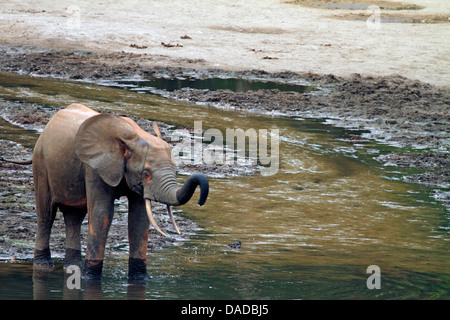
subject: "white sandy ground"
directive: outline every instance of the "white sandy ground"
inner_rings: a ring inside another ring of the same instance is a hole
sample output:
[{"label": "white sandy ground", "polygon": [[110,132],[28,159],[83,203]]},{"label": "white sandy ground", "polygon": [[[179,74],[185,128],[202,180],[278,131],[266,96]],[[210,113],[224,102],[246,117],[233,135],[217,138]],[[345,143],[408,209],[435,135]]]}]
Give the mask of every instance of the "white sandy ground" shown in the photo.
[{"label": "white sandy ground", "polygon": [[[381,23],[377,29],[368,28],[366,21],[352,21],[326,18],[337,13],[342,14],[351,11],[313,9],[285,3],[279,0],[219,0],[215,1],[197,0],[179,0],[125,1],[115,0],[93,1],[52,1],[10,1],[0,0],[0,44],[26,45],[60,49],[76,49],[107,52],[122,51],[155,55],[155,64],[168,59],[178,66],[240,70],[258,69],[270,72],[283,71],[308,72],[346,76],[356,72],[365,75],[387,75],[396,74],[442,86],[450,86],[450,23],[431,24]],[[403,0],[407,2],[425,6],[420,14],[450,14],[450,0]],[[160,42],[183,45],[181,47],[164,47]],[[144,49],[132,48],[130,44],[148,47]],[[380,10],[381,19],[388,11]],[[401,14],[418,13],[403,10]],[[180,39],[186,34],[193,39]]]}]

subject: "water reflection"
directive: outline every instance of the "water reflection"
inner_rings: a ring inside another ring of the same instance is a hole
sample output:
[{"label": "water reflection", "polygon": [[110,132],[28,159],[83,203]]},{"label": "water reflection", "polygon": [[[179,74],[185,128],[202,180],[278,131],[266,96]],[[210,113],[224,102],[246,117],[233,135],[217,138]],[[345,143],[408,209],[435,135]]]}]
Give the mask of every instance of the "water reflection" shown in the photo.
[{"label": "water reflection", "polygon": [[[33,300],[48,300],[53,298],[67,300],[102,300],[110,298],[108,286],[101,280],[82,280],[79,288],[69,288],[66,281],[70,281],[70,274],[64,273],[63,277],[59,277],[55,279],[55,275],[47,271],[39,271],[33,270]],[[144,300],[146,296],[146,281],[128,280],[125,286],[126,288],[126,294],[123,298],[133,300]],[[60,288],[55,288],[55,280],[58,280],[57,282]],[[116,280],[122,282],[120,278]]]},{"label": "water reflection", "polygon": [[[121,267],[116,261],[107,267],[105,278],[101,281],[81,281],[81,289],[69,289],[66,285],[67,277],[64,273],[61,262],[56,270],[50,273],[39,274],[33,273],[32,262],[8,263],[0,263],[0,280],[2,284],[0,295],[2,300],[32,299],[37,300],[99,300],[122,299],[134,300],[149,299],[245,299],[249,300],[260,299],[444,299],[450,298],[448,282],[450,278],[447,272],[437,272],[432,274],[423,272],[412,272],[399,267],[391,270],[382,269],[381,290],[368,290],[366,286],[367,275],[362,265],[348,265],[344,266],[320,265],[320,256],[317,256],[317,266],[282,260],[275,264],[268,261],[264,263],[256,262],[250,265],[242,264],[243,255],[236,251],[225,254],[216,253],[217,261],[203,261],[207,258],[198,252],[197,261],[176,258],[170,251],[153,256],[157,260],[149,268],[149,279],[145,281],[128,281],[125,275],[112,269]],[[171,267],[167,266],[167,255],[171,262]]]}]

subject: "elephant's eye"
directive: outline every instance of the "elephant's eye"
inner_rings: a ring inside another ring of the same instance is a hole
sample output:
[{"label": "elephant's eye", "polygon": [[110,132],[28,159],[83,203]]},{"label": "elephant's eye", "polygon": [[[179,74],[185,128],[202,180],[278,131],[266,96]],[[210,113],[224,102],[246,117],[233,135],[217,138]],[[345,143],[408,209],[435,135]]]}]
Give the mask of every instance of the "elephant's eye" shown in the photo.
[{"label": "elephant's eye", "polygon": [[144,170],[142,173],[142,179],[144,182],[148,182],[151,178],[151,174],[149,170]]}]

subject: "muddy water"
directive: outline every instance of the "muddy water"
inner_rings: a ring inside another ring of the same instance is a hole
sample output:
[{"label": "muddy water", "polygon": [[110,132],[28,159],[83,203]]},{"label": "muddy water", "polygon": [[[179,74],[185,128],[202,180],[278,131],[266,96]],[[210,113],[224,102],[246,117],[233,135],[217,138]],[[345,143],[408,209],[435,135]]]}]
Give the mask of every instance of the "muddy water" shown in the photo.
[{"label": "muddy water", "polygon": [[[83,103],[97,110],[116,111],[179,126],[193,127],[196,120],[202,120],[203,129],[216,128],[224,132],[228,128],[280,130],[280,166],[277,174],[270,176],[252,175],[230,178],[210,177],[210,197],[204,207],[197,207],[194,202],[182,207],[183,213],[203,228],[186,243],[149,255],[149,280],[143,284],[128,284],[126,280],[127,257],[114,256],[105,261],[104,279],[99,289],[83,283],[82,290],[77,295],[64,289],[64,275],[61,267],[45,282],[33,281],[29,260],[18,263],[0,263],[1,283],[14,283],[16,292],[1,292],[1,298],[62,298],[69,293],[70,297],[122,299],[139,297],[165,299],[368,299],[448,298],[450,290],[449,221],[448,213],[430,197],[427,191],[415,185],[401,182],[395,169],[380,167],[371,157],[386,152],[389,148],[366,141],[350,142],[348,138],[358,133],[330,127],[321,121],[283,118],[191,105],[129,90],[87,84],[15,76],[3,77],[0,92],[2,99],[21,100],[52,106],[64,107],[73,102]],[[366,283],[369,276],[366,272],[369,265],[378,265],[381,271],[381,289],[368,290]],[[11,135],[21,136],[21,130],[6,127]],[[241,241],[242,249],[232,249],[226,245]]]}]

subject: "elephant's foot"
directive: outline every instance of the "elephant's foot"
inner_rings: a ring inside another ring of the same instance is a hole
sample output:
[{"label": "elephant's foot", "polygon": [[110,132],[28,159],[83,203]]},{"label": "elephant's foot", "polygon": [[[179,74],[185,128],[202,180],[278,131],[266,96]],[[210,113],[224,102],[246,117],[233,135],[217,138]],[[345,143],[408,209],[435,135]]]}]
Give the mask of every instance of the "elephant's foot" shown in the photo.
[{"label": "elephant's foot", "polygon": [[36,249],[35,248],[34,253],[33,268],[36,270],[46,270],[50,271],[54,269],[54,263],[51,257],[50,249],[48,248],[42,250]]},{"label": "elephant's foot", "polygon": [[147,279],[146,260],[144,259],[135,258],[129,257],[129,264],[128,279],[131,280],[145,280]]},{"label": "elephant's foot", "polygon": [[83,278],[90,280],[101,280],[102,276],[103,260],[85,260],[83,271]]},{"label": "elephant's foot", "polygon": [[66,248],[65,255],[65,262],[64,267],[66,270],[69,266],[74,265],[75,265],[81,268],[83,267],[82,259],[81,254],[81,250],[69,248]]}]

